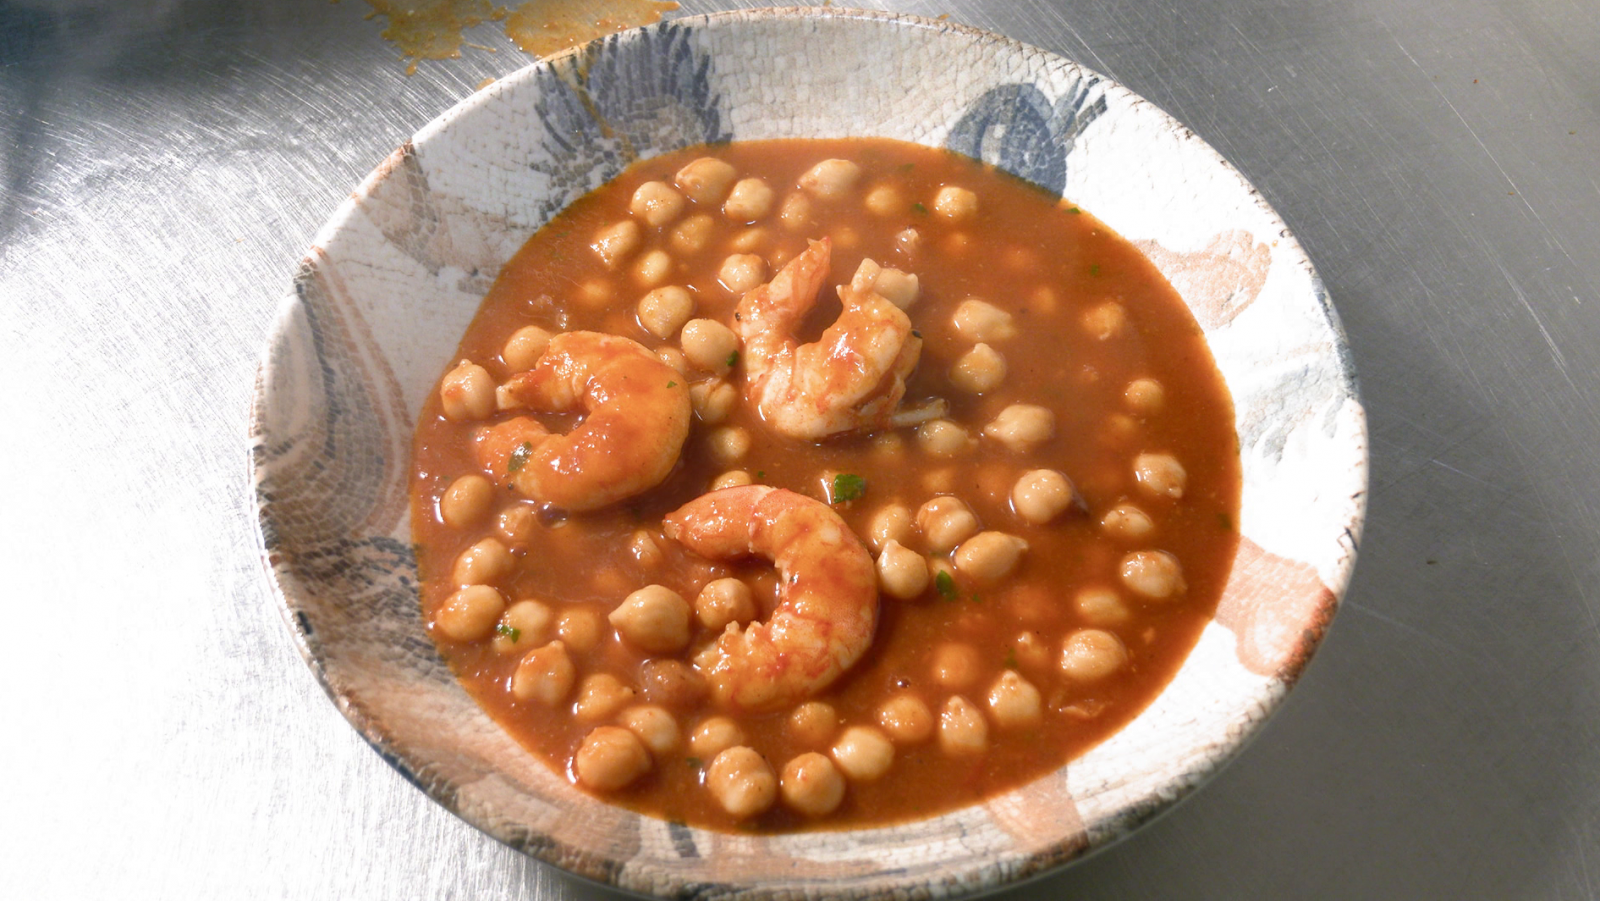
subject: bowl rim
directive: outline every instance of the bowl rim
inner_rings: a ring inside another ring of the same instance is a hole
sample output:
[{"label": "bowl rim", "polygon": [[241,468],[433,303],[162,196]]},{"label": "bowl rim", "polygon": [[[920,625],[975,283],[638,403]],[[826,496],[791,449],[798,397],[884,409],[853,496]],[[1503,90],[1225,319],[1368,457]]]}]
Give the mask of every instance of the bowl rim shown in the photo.
[{"label": "bowl rim", "polygon": [[[274,560],[267,537],[269,500],[261,494],[262,468],[256,454],[272,372],[271,348],[288,327],[298,296],[292,289],[279,305],[268,333],[252,396],[246,459],[257,515],[253,518],[258,554],[279,610],[300,654],[335,707],[386,763],[438,804],[481,833],[580,880],[646,897],[617,879],[629,861],[597,856],[594,849],[568,846],[554,835],[543,835],[544,842],[517,844],[462,808],[444,785],[419,777],[404,752],[376,718],[334,685],[323,663],[320,641],[306,626],[291,594],[300,589],[296,575]],[[419,128],[402,146],[422,147],[458,119],[497,102],[504,92],[608,40],[631,40],[646,32],[672,26],[734,26],[771,20],[850,19],[956,34],[1018,53],[1064,61],[1141,101],[1247,191],[1321,286],[1305,250],[1251,182],[1219,152],[1169,113],[1114,80],[1066,55],[987,30],[947,20],[896,12],[827,6],[788,6],[736,9],[673,18],[604,37],[534,61],[469,94]],[[1238,758],[1282,706],[1293,680],[1260,701],[1261,715],[1248,720],[1217,753],[1205,757],[1170,786],[1167,794],[1126,813],[1100,841],[1065,836],[989,882],[969,881],[983,869],[978,864],[936,880],[888,881],[882,873],[872,885],[853,881],[828,897],[874,897],[890,891],[924,892],[937,897],[961,897],[1015,887],[1100,853],[1171,810]],[[1322,313],[1332,333],[1341,376],[1358,418],[1359,459],[1353,461],[1361,481],[1347,531],[1351,546],[1328,585],[1334,599],[1322,630],[1307,642],[1299,672],[1314,658],[1349,586],[1366,518],[1369,456],[1360,388],[1343,325],[1322,291]],[[358,198],[389,176],[388,166],[380,162],[339,205],[312,237],[312,252],[335,240],[362,208]],[[728,884],[698,882],[679,884],[676,893],[715,894],[728,888],[762,897],[795,894],[794,884]],[[892,823],[855,830],[822,830],[821,835],[901,828],[907,823]],[[571,865],[579,855],[595,863],[581,871]]]}]

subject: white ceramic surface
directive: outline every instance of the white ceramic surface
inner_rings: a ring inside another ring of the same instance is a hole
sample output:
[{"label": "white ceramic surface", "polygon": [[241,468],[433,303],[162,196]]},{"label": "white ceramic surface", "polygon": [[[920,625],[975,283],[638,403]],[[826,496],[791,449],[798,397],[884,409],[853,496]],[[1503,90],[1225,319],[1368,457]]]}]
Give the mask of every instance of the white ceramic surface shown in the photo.
[{"label": "white ceramic surface", "polygon": [[[951,23],[830,8],[742,12],[670,22],[606,39],[506,77],[440,116],[376,169],[320,232],[283,304],[260,371],[251,438],[263,553],[298,644],[335,703],[381,754],[431,796],[495,838],[580,875],[638,892],[677,896],[948,896],[1000,887],[1075,858],[1120,837],[1194,787],[1241,746],[1288,690],[1319,642],[1351,573],[1367,489],[1365,422],[1343,338],[1320,281],[1294,238],[1242,177],[1188,130],[1139,97],[1064,58]],[[460,688],[423,631],[405,502],[409,444],[419,408],[500,266],[552,214],[639,158],[708,140],[859,136],[892,137],[976,155],[1071,199],[1144,248],[1196,314],[1234,397],[1244,472],[1240,552],[1217,615],[1171,686],[1125,730],[1055,773],[983,804],[899,827],[777,836],[721,835],[639,816],[581,795],[510,740]]]}]

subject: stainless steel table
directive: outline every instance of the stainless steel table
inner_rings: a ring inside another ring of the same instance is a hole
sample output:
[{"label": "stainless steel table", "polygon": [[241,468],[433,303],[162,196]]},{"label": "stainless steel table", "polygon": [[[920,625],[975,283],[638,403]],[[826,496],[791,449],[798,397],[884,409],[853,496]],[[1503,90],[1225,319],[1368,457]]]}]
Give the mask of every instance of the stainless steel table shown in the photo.
[{"label": "stainless steel table", "polygon": [[[1583,898],[1600,896],[1600,136],[1600,13],[1576,0],[950,1],[885,4],[995,30],[1067,54],[1120,80],[1194,127],[1251,178],[1299,235],[1329,285],[1352,341],[1372,422],[1371,512],[1357,577],[1336,626],[1290,701],[1255,743],[1205,789],[1135,837],[1066,872],[1015,891],[1025,898]],[[470,36],[498,50],[423,66],[412,78],[359,0],[0,0],[0,629],[0,895],[13,898],[558,898],[605,896],[493,843],[435,806],[378,759],[334,711],[291,646],[255,556],[243,437],[253,370],[274,304],[314,231],[356,181],[401,140],[483,80],[529,62],[490,27]],[[685,14],[733,5],[686,0]]]}]

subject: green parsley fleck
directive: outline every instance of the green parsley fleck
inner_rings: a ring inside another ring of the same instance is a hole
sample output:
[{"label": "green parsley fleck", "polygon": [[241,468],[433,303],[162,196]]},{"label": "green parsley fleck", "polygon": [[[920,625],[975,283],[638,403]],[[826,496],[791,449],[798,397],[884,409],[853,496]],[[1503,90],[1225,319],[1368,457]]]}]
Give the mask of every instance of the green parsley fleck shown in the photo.
[{"label": "green parsley fleck", "polygon": [[698,757],[688,757],[686,760],[687,765],[692,768],[697,769],[702,768],[702,760]]},{"label": "green parsley fleck", "polygon": [[866,488],[866,480],[860,475],[845,473],[835,474],[832,481],[830,495],[832,503],[844,503],[858,499],[864,495]]},{"label": "green parsley fleck", "polygon": [[738,350],[731,352],[727,360],[727,365],[730,369],[736,366],[740,358],[740,354]]},{"label": "green parsley fleck", "polygon": [[906,173],[911,172],[914,168],[914,163],[903,163],[899,168],[901,172]]},{"label": "green parsley fleck", "polygon": [[676,387],[678,383],[675,381],[669,381],[666,387],[670,389]]},{"label": "green parsley fleck", "polygon": [[516,474],[526,465],[533,451],[533,444],[529,442],[524,442],[513,451],[508,460],[507,471],[508,476]]},{"label": "green parsley fleck", "polygon": [[1225,512],[1219,512],[1217,516],[1220,527],[1225,531],[1233,531],[1233,524],[1230,516]]},{"label": "green parsley fleck", "polygon": [[495,630],[496,634],[504,637],[514,643],[519,641],[521,633],[518,629],[502,623],[496,625]]},{"label": "green parsley fleck", "polygon": [[926,206],[922,202],[917,202],[912,205],[911,209],[915,212],[921,214],[927,214],[928,211]]},{"label": "green parsley fleck", "polygon": [[935,587],[942,600],[954,600],[958,597],[958,593],[953,576],[948,571],[940,570],[934,580]]},{"label": "green parsley fleck", "polygon": [[1009,648],[1002,666],[1008,669],[1019,669],[1020,665],[1015,652],[1015,648]]},{"label": "green parsley fleck", "polygon": [[1100,268],[1099,264],[1091,264],[1088,269],[1089,276],[1098,276],[1100,273]]},{"label": "green parsley fleck", "polygon": [[756,473],[756,480],[764,480],[766,477],[766,472],[763,470],[758,470]]},{"label": "green parsley fleck", "polygon": [[1067,212],[1071,214],[1081,214],[1081,209],[1075,206],[1068,208]]}]

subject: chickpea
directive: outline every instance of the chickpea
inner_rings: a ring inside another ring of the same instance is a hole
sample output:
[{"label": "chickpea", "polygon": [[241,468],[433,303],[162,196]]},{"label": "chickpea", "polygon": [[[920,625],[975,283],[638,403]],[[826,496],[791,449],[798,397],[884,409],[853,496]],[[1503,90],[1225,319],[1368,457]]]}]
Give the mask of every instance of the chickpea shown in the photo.
[{"label": "chickpea", "polygon": [[1144,415],[1151,415],[1160,411],[1164,403],[1164,389],[1159,381],[1149,378],[1140,378],[1129,382],[1123,393],[1124,404],[1131,410]]},{"label": "chickpea", "polygon": [[510,605],[501,617],[495,629],[495,635],[491,643],[497,653],[509,653],[527,649],[545,642],[553,625],[554,615],[548,606],[536,600],[526,599]]},{"label": "chickpea", "polygon": [[673,335],[692,317],[695,310],[695,300],[685,288],[673,285],[656,288],[645,295],[639,302],[637,308],[637,317],[640,325],[651,334],[660,339],[666,339]]},{"label": "chickpea", "polygon": [[923,556],[891,539],[884,546],[878,557],[876,564],[880,589],[886,594],[898,599],[906,600],[918,597],[926,591],[930,580],[927,564]]},{"label": "chickpea", "polygon": [[931,675],[935,683],[943,687],[959,690],[973,684],[979,676],[981,660],[977,650],[971,645],[958,642],[944,642],[935,648],[931,656]]},{"label": "chickpea", "polygon": [[831,756],[845,776],[854,781],[871,781],[881,777],[890,770],[894,757],[894,746],[878,729],[868,726],[853,726],[846,729],[830,750]]},{"label": "chickpea", "polygon": [[1124,667],[1128,661],[1126,650],[1120,639],[1112,633],[1097,629],[1085,629],[1072,632],[1064,642],[1060,662],[1060,670],[1065,677],[1075,681],[1086,682],[1099,680]]},{"label": "chickpea", "polygon": [[910,540],[913,532],[914,524],[910,511],[903,505],[897,502],[884,505],[874,513],[868,525],[867,542],[874,550],[882,551],[889,542],[904,544]]},{"label": "chickpea", "polygon": [[598,646],[602,633],[601,619],[598,612],[588,608],[574,608],[564,612],[557,618],[557,634],[573,652],[586,653]]},{"label": "chickpea", "polygon": [[579,783],[598,791],[614,791],[626,787],[649,771],[651,767],[649,752],[639,738],[627,729],[614,726],[599,726],[586,736],[574,758],[574,767]]},{"label": "chickpea", "polygon": [[1011,314],[981,299],[968,298],[958,306],[953,316],[953,323],[956,331],[964,339],[974,342],[991,342],[1009,340],[1018,334]]},{"label": "chickpea", "polygon": [[776,777],[767,761],[756,751],[748,747],[740,746],[730,748],[718,754],[707,770],[705,784],[713,796],[726,812],[740,820],[762,813],[770,807],[776,799],[778,785]]},{"label": "chickpea", "polygon": [[812,221],[812,208],[809,199],[802,194],[795,193],[787,196],[781,205],[778,218],[785,229],[791,232],[799,232],[808,228]]},{"label": "chickpea", "polygon": [[644,697],[652,703],[681,709],[694,706],[706,694],[707,686],[703,677],[684,661],[669,659],[653,659],[645,662],[640,668],[640,681]]},{"label": "chickpea", "polygon": [[983,394],[993,390],[1003,383],[1007,374],[1005,357],[986,343],[979,343],[960,357],[951,368],[949,379],[955,388],[971,394]]},{"label": "chickpea", "polygon": [[625,710],[619,717],[620,724],[634,734],[655,757],[660,758],[672,753],[680,744],[681,736],[679,728],[671,713],[661,707],[652,705],[636,705]]},{"label": "chickpea", "polygon": [[650,585],[633,592],[608,616],[610,622],[628,643],[647,651],[658,653],[670,653],[678,651],[687,646],[690,636],[690,607],[682,597],[670,589],[660,585]]},{"label": "chickpea", "polygon": [[736,295],[742,295],[763,283],[766,278],[766,263],[759,255],[747,253],[729,255],[721,266],[718,277],[719,283],[728,291]]},{"label": "chickpea", "polygon": [[1136,481],[1140,489],[1150,496],[1177,499],[1183,496],[1186,480],[1186,471],[1176,458],[1168,454],[1144,453],[1136,456],[1133,469]]},{"label": "chickpea", "polygon": [[800,177],[798,187],[822,201],[837,201],[845,198],[853,191],[860,177],[861,169],[855,162],[839,159],[829,159],[818,163]]},{"label": "chickpea", "polygon": [[721,578],[708,583],[701,591],[695,601],[695,615],[706,628],[719,633],[730,623],[747,623],[753,620],[758,613],[750,587],[737,578]]},{"label": "chickpea", "polygon": [[896,234],[895,239],[896,251],[909,258],[916,257],[922,246],[922,237],[917,229],[908,227]]},{"label": "chickpea", "polygon": [[709,214],[696,214],[684,220],[674,227],[668,238],[668,243],[673,250],[686,254],[692,254],[701,251],[708,245],[715,226],[715,221]]},{"label": "chickpea", "polygon": [[791,713],[787,722],[788,733],[794,740],[806,746],[815,747],[822,747],[833,737],[838,727],[838,717],[834,708],[825,702],[817,701],[809,701],[798,705]]},{"label": "chickpea", "polygon": [[457,641],[476,641],[487,637],[493,632],[495,624],[505,608],[503,597],[493,588],[486,585],[474,584],[458,589],[436,610],[434,617],[435,627],[450,639]]},{"label": "chickpea", "polygon": [[950,222],[963,222],[971,219],[976,215],[978,208],[978,200],[975,193],[963,188],[947,185],[939,189],[933,200],[932,209],[935,214]]},{"label": "chickpea", "polygon": [[940,748],[948,756],[967,756],[984,752],[988,745],[988,726],[980,710],[964,697],[957,695],[947,700],[940,713],[938,736]]},{"label": "chickpea", "polygon": [[638,529],[630,537],[628,547],[629,553],[640,566],[646,569],[653,569],[661,566],[664,560],[664,554],[655,536],[648,530]]},{"label": "chickpea", "polygon": [[772,209],[774,192],[762,179],[752,177],[743,179],[736,183],[723,206],[724,216],[730,220],[737,222],[752,223],[766,216]]},{"label": "chickpea", "polygon": [[455,421],[485,419],[496,411],[495,384],[486,369],[463,359],[457,366],[443,377],[440,387],[441,408],[446,418]]},{"label": "chickpea", "polygon": [[655,287],[665,281],[671,272],[671,258],[665,251],[658,249],[647,251],[634,266],[634,277],[637,282],[646,287]]},{"label": "chickpea", "polygon": [[702,759],[711,759],[726,749],[744,744],[746,740],[744,731],[731,719],[725,716],[712,716],[698,724],[690,735],[689,744],[691,752]]},{"label": "chickpea", "polygon": [[984,435],[999,442],[1014,453],[1028,453],[1055,436],[1055,416],[1049,409],[1038,405],[1022,404],[1012,404],[1003,409],[983,430]]},{"label": "chickpea", "polygon": [[1112,626],[1124,624],[1130,618],[1130,612],[1115,592],[1105,587],[1091,587],[1080,590],[1075,597],[1074,606],[1081,617],[1090,624],[1096,626]]},{"label": "chickpea", "polygon": [[632,220],[624,220],[599,231],[590,245],[607,269],[615,270],[638,249],[642,241],[642,233],[638,224]]},{"label": "chickpea", "polygon": [[916,515],[916,524],[933,551],[940,554],[949,551],[979,532],[980,526],[976,516],[966,504],[957,498],[948,496],[941,496],[929,500],[920,507]]},{"label": "chickpea", "polygon": [[607,306],[611,303],[616,293],[615,288],[609,281],[602,279],[590,279],[580,284],[577,293],[577,298],[581,304],[592,309],[596,309]]},{"label": "chickpea", "polygon": [[953,457],[969,450],[972,446],[972,441],[966,430],[956,423],[946,419],[935,419],[924,423],[919,427],[916,434],[919,446],[928,454],[937,457]]},{"label": "chickpea", "polygon": [[878,217],[887,218],[904,214],[910,207],[899,188],[892,184],[883,183],[874,186],[868,190],[863,202],[868,212]]},{"label": "chickpea", "polygon": [[1123,502],[1113,507],[1104,514],[1100,522],[1101,530],[1114,537],[1129,540],[1138,540],[1146,538],[1154,532],[1154,525],[1150,517],[1139,508],[1131,503]]},{"label": "chickpea", "polygon": [[522,701],[535,700],[546,706],[553,707],[562,703],[571,692],[576,680],[576,669],[562,642],[555,641],[524,654],[513,674],[510,685],[513,696]]},{"label": "chickpea", "polygon": [[548,331],[540,327],[531,325],[517,329],[509,338],[501,353],[502,362],[513,372],[519,372],[531,369],[543,355],[552,336]]},{"label": "chickpea", "polygon": [[751,443],[750,433],[741,426],[721,426],[706,434],[706,447],[714,459],[724,464],[732,463],[741,459],[748,453]]},{"label": "chickpea", "polygon": [[513,392],[510,383],[499,385],[495,388],[495,403],[497,412],[505,412],[520,409],[525,406],[524,402]]},{"label": "chickpea", "polygon": [[669,346],[658,347],[654,352],[661,361],[679,374],[686,374],[689,367],[687,359],[683,353],[677,348]]},{"label": "chickpea", "polygon": [[467,475],[455,479],[437,501],[440,519],[444,524],[453,528],[463,528],[476,524],[487,515],[494,499],[493,484],[480,475]]},{"label": "chickpea", "polygon": [[[729,248],[737,253],[748,254],[756,253],[771,241],[771,234],[765,227],[752,227],[741,230],[729,243]],[[762,260],[763,270],[766,262]]]},{"label": "chickpea", "polygon": [[1100,340],[1107,340],[1120,335],[1127,329],[1127,314],[1123,306],[1115,301],[1108,301],[1090,309],[1083,314],[1082,325],[1090,335]]},{"label": "chickpea", "polygon": [[691,320],[683,326],[680,341],[685,356],[694,367],[721,375],[730,371],[736,362],[740,345],[738,337],[724,325],[714,320],[701,318]]},{"label": "chickpea", "polygon": [[637,188],[630,201],[630,212],[653,228],[659,228],[672,222],[680,216],[686,205],[686,198],[671,187],[660,181],[648,181]]},{"label": "chickpea", "polygon": [[1015,671],[1006,670],[991,688],[987,698],[991,715],[1000,729],[1014,729],[1037,725],[1042,717],[1042,700],[1039,690]]},{"label": "chickpea", "polygon": [[584,678],[580,684],[573,712],[574,718],[580,722],[595,722],[609,719],[633,701],[636,691],[609,673],[596,673]]},{"label": "chickpea", "polygon": [[746,486],[754,483],[754,478],[745,470],[731,470],[720,475],[711,482],[709,490],[719,490],[724,488]]},{"label": "chickpea", "polygon": [[721,379],[714,379],[709,381],[697,383],[690,387],[690,396],[692,405],[698,419],[709,425],[715,425],[725,421],[732,412],[738,401],[739,395],[737,390],[729,383]]},{"label": "chickpea", "polygon": [[496,522],[496,533],[513,544],[521,544],[530,538],[536,525],[536,513],[532,505],[524,503],[514,503],[503,509],[498,516]]},{"label": "chickpea", "polygon": [[1013,652],[1020,666],[1030,669],[1041,669],[1048,665],[1050,652],[1044,640],[1037,632],[1026,631],[1019,634],[1013,644]]},{"label": "chickpea", "polygon": [[899,434],[894,432],[882,432],[872,437],[870,444],[871,454],[881,462],[897,461],[904,458],[906,447],[905,439]]},{"label": "chickpea", "polygon": [[844,778],[831,760],[820,753],[808,752],[794,757],[784,766],[780,779],[780,788],[785,805],[810,817],[823,816],[835,810],[842,801],[845,790]]},{"label": "chickpea", "polygon": [[456,585],[462,586],[492,583],[511,573],[516,564],[506,546],[494,538],[484,538],[465,550],[457,557],[452,570],[452,579]]},{"label": "chickpea", "polygon": [[1075,499],[1075,489],[1070,480],[1062,473],[1052,470],[1039,469],[1026,472],[1015,483],[1011,492],[1012,507],[1024,521],[1036,525],[1042,525],[1056,518],[1072,506]]},{"label": "chickpea", "polygon": [[901,693],[880,705],[877,714],[878,723],[893,741],[903,744],[916,744],[927,740],[933,732],[934,720],[932,712],[918,696]]},{"label": "chickpea", "polygon": [[1138,595],[1153,600],[1164,600],[1185,592],[1186,588],[1180,564],[1174,556],[1166,552],[1150,550],[1131,553],[1125,556],[1121,562],[1120,573],[1123,584]]},{"label": "chickpea", "polygon": [[1023,554],[1029,547],[1028,543],[1019,537],[996,531],[984,531],[966,540],[955,550],[954,561],[958,572],[981,584],[992,584],[1009,575],[1015,570]]},{"label": "chickpea", "polygon": [[897,307],[903,310],[909,309],[917,300],[919,293],[919,281],[917,276],[895,268],[883,267],[873,281],[873,290]]},{"label": "chickpea", "polygon": [[718,203],[726,196],[736,177],[736,171],[731,164],[709,157],[702,157],[691,162],[680,169],[675,176],[675,184],[691,199],[697,203],[708,204]]}]

